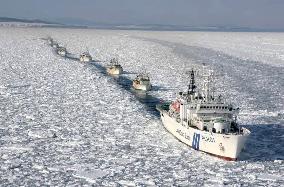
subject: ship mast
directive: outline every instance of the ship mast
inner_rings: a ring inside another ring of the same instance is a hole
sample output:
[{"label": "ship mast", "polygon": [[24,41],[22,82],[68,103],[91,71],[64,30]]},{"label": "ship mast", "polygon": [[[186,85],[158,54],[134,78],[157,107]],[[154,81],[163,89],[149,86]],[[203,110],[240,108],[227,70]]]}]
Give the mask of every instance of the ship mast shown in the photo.
[{"label": "ship mast", "polygon": [[190,72],[190,81],[188,86],[188,90],[187,94],[189,95],[193,95],[195,92],[196,85],[195,84],[195,76],[193,68]]}]

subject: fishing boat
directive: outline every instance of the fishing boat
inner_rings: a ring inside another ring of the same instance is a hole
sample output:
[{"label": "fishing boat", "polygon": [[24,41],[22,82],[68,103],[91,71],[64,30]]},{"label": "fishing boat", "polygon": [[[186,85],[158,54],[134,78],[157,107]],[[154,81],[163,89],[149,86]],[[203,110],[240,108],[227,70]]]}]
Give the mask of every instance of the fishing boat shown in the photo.
[{"label": "fishing boat", "polygon": [[116,58],[112,58],[114,59],[111,59],[110,63],[107,68],[107,73],[113,75],[118,75],[122,74],[123,70],[122,66],[119,64],[117,59]]},{"label": "fishing boat", "polygon": [[51,46],[56,49],[59,48],[58,42],[57,44],[53,39],[52,42]]},{"label": "fishing boat", "polygon": [[80,62],[88,62],[92,61],[92,57],[89,52],[85,52],[81,54],[80,57]]},{"label": "fishing boat", "polygon": [[139,90],[141,90],[146,91],[151,90],[152,86],[150,82],[150,80],[149,76],[145,73],[143,74],[138,74],[134,80],[133,81],[133,85],[132,85],[134,89]]},{"label": "fishing boat", "polygon": [[61,56],[66,57],[67,53],[67,51],[65,47],[59,47],[55,50],[57,50],[57,54],[59,54]]},{"label": "fishing boat", "polygon": [[48,43],[48,44],[52,46],[53,42],[54,43],[53,39],[49,36],[50,37],[46,37],[48,38],[46,39]]}]

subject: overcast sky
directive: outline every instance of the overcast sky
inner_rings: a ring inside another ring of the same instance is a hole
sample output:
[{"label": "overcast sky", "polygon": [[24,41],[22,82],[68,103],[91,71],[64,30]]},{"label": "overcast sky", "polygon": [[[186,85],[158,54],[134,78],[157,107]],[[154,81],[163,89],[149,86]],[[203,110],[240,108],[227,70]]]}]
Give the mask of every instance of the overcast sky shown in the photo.
[{"label": "overcast sky", "polygon": [[121,24],[164,24],[194,26],[236,26],[271,29],[284,29],[284,0],[0,0],[0,17],[28,18],[49,20],[54,21],[71,21],[79,23],[84,20],[100,23]]}]

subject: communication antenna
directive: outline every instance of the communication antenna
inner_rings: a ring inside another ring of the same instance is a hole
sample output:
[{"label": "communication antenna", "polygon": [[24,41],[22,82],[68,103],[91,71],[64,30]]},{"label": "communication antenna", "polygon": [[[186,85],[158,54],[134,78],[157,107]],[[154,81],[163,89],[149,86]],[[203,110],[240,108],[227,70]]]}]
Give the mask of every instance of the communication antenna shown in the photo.
[{"label": "communication antenna", "polygon": [[203,80],[203,84],[202,88],[205,100],[208,101],[212,100],[214,97],[214,88],[212,87],[211,86],[212,81],[213,77],[213,71],[212,69],[208,69],[208,68],[205,63],[203,63],[202,70],[202,74],[201,76]]},{"label": "communication antenna", "polygon": [[195,82],[195,71],[192,67],[192,70],[188,72],[190,77],[190,81],[189,82],[187,94],[190,95],[194,94],[195,92],[196,87]]}]

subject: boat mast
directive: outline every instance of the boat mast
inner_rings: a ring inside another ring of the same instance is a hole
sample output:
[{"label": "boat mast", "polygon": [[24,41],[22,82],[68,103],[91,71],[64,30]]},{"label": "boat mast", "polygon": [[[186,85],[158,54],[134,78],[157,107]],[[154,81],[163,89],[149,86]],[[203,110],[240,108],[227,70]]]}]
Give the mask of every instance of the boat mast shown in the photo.
[{"label": "boat mast", "polygon": [[195,92],[196,85],[195,84],[195,76],[193,68],[190,72],[190,81],[188,86],[188,90],[187,94],[189,95],[193,95]]}]

